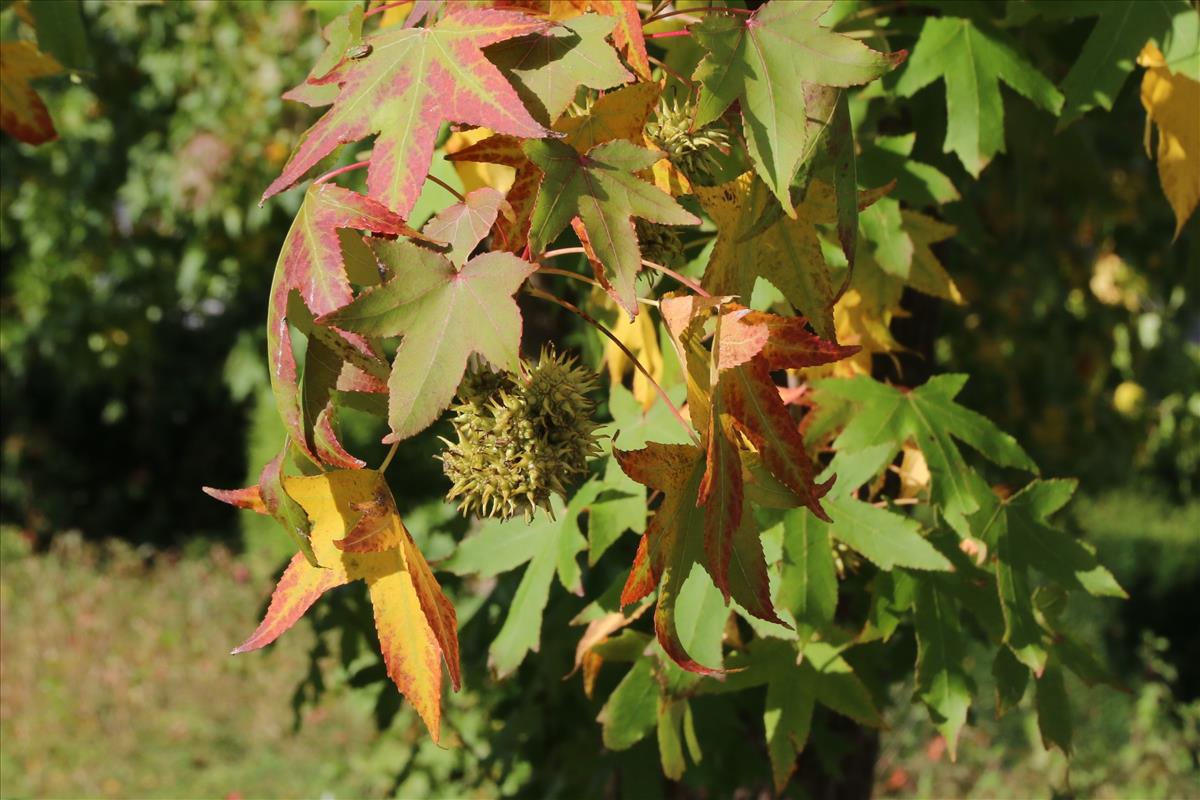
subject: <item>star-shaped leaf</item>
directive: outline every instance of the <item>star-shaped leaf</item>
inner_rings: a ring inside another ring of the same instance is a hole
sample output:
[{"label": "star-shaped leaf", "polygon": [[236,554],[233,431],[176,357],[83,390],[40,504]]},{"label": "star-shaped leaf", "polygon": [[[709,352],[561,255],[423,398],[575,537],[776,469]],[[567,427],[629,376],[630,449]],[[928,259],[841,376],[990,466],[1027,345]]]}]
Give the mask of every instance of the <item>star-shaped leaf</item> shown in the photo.
[{"label": "star-shaped leaf", "polygon": [[977,177],[998,152],[1004,152],[1004,117],[1000,86],[1001,81],[1046,111],[1057,114],[1063,105],[1063,95],[998,33],[978,27],[972,20],[954,17],[931,17],[925,21],[915,48],[895,87],[900,96],[910,96],[937,79],[945,79],[948,123],[944,151],[955,153],[971,175]]},{"label": "star-shaped leaf", "polygon": [[544,30],[549,23],[517,13],[455,6],[432,28],[388,28],[365,39],[362,56],[345,58],[324,76],[312,82],[316,85],[336,84],[340,89],[331,109],[307,131],[282,173],[264,192],[265,199],[291,186],[337,146],[376,134],[368,171],[368,195],[404,217],[413,208],[431,162],[435,140],[442,122],[449,121],[487,127],[501,133],[527,137],[545,136],[551,133],[528,113],[514,89],[484,56],[481,48],[504,40]]},{"label": "star-shaped leaf", "polygon": [[[406,226],[404,221],[374,200],[329,183],[310,187],[287,235],[278,258],[269,299],[267,336],[271,383],[285,428],[296,444],[313,460],[353,469],[362,464],[345,452],[335,437],[327,407],[347,362],[355,370],[372,367],[380,359],[363,338],[316,326],[312,319],[348,304],[353,297],[338,229],[353,229],[391,235],[421,236]],[[294,325],[309,337],[304,376],[299,376],[290,327]]]},{"label": "star-shaped leaf", "polygon": [[623,140],[614,140],[600,144],[581,154],[568,144],[551,140],[535,140],[525,144],[525,153],[545,174],[532,215],[529,237],[530,246],[534,253],[541,253],[576,215],[581,220],[592,248],[605,270],[597,276],[631,317],[638,313],[634,281],[641,266],[641,257],[632,217],[636,216],[659,224],[682,225],[699,224],[700,220],[683,208],[669,195],[634,174],[650,167],[663,156],[658,152],[639,147]]},{"label": "star-shaped leaf", "polygon": [[917,389],[905,391],[865,377],[821,381],[817,386],[819,409],[825,403],[850,402],[858,409],[835,442],[835,449],[849,451],[861,450],[886,443],[891,445],[895,454],[908,439],[914,441],[924,454],[932,474],[932,498],[956,530],[967,531],[965,516],[979,510],[979,504],[971,479],[972,474],[954,440],[965,442],[997,464],[1034,471],[1038,468],[1013,437],[1003,432],[989,420],[953,400],[965,384],[967,376],[949,374],[934,377]]},{"label": "star-shaped leaf", "polygon": [[788,2],[773,0],[749,15],[710,13],[691,30],[708,53],[692,76],[703,84],[695,125],[704,125],[720,116],[735,99],[739,101],[747,144],[756,170],[790,216],[796,216],[789,189],[804,152],[807,115],[803,92],[797,91],[800,82],[840,87],[864,84],[882,75],[902,60],[905,55],[877,53],[860,42],[822,27],[818,21],[828,8],[830,2]]},{"label": "star-shaped leaf", "polygon": [[393,497],[381,473],[370,470],[352,470],[283,479],[285,488],[312,520],[312,545],[322,566],[316,568],[297,553],[279,580],[266,614],[256,631],[233,652],[242,654],[270,644],[293,625],[328,590],[360,578],[367,583],[383,657],[389,676],[418,712],[435,741],[440,737],[442,661],[447,665],[454,689],[461,686],[455,609],[444,593],[398,514]]},{"label": "star-shaped leaf", "polygon": [[385,442],[401,441],[425,429],[449,405],[464,373],[470,354],[477,353],[498,369],[517,371],[522,319],[513,295],[537,266],[504,252],[489,252],[468,261],[458,270],[442,255],[407,242],[379,242],[375,249],[382,263],[392,271],[392,278],[382,285],[365,290],[349,305],[319,320],[323,323],[369,336],[404,336],[393,361],[389,382],[388,418],[391,431]]}]

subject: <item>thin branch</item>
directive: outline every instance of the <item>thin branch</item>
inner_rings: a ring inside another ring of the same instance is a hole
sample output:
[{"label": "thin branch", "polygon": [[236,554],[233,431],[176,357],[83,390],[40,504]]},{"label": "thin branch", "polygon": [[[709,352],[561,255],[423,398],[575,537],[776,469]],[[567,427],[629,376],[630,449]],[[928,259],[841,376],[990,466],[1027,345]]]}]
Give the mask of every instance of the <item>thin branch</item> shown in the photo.
[{"label": "thin branch", "polygon": [[697,13],[720,12],[728,12],[750,16],[756,12],[746,9],[722,6],[707,6],[692,8],[675,10],[655,15],[648,18],[644,21],[643,26],[655,22],[672,17],[682,15],[693,15]]},{"label": "thin branch", "polygon": [[[539,265],[538,272],[542,274],[557,275],[572,278],[589,284],[597,288],[604,288],[600,282],[592,278],[576,273],[565,270]],[[637,302],[643,305],[657,308],[659,305],[658,301],[641,297],[636,297]]]},{"label": "thin branch", "polygon": [[319,185],[324,183],[337,176],[368,166],[369,161],[359,161],[352,164],[337,168],[323,174],[316,178],[313,185]]},{"label": "thin branch", "polygon": [[548,251],[542,254],[540,258],[552,258],[564,255],[579,254],[587,254],[583,247],[567,247]]},{"label": "thin branch", "polygon": [[400,7],[408,4],[408,0],[399,0],[396,2],[390,2],[382,4],[368,11],[364,14],[364,18],[380,13],[385,12],[390,9]]},{"label": "thin branch", "polygon": [[585,321],[592,325],[613,342],[630,359],[633,364],[652,384],[664,402],[680,424],[685,428],[697,446],[702,446],[702,442],[692,427],[686,420],[661,386],[623,342],[612,333],[609,329],[582,310],[570,303],[534,287],[526,285],[523,291],[530,295],[553,303],[575,314]]},{"label": "thin branch", "polygon": [[451,186],[436,176],[430,173],[426,177],[444,189],[456,198],[460,202],[465,202],[465,197]]},{"label": "thin branch", "polygon": [[[661,60],[656,57],[648,55],[648,61],[662,69],[681,83],[689,88],[689,95],[693,90],[694,82],[677,71]],[[647,38],[663,38],[662,36],[648,35]],[[677,32],[669,35],[679,35]]]},{"label": "thin branch", "polygon": [[388,452],[378,468],[377,471],[381,473],[385,472],[396,454],[400,443],[397,441],[392,444]]},{"label": "thin branch", "polygon": [[556,275],[567,277],[587,283],[598,288],[602,288],[600,283],[596,280],[580,274],[565,270],[539,265],[538,272],[543,274]]},{"label": "thin branch", "polygon": [[659,32],[644,34],[644,38],[648,40],[657,39],[679,37],[691,36],[691,31],[688,29],[682,29],[684,30]]},{"label": "thin branch", "polygon": [[641,264],[667,275],[673,278],[683,285],[691,289],[699,295],[708,298],[713,296],[699,284],[687,277],[666,266],[642,259]]}]

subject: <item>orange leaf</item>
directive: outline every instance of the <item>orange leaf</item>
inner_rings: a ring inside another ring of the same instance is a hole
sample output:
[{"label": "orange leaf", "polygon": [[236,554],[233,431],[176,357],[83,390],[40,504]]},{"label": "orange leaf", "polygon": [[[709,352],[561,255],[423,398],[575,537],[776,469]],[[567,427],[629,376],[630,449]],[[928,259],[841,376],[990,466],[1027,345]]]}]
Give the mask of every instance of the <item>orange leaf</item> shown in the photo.
[{"label": "orange leaf", "polygon": [[54,58],[40,51],[31,41],[7,41],[0,44],[0,128],[21,141],[36,145],[57,139],[57,134],[45,103],[30,84],[32,79],[54,75],[61,72],[62,68]]}]

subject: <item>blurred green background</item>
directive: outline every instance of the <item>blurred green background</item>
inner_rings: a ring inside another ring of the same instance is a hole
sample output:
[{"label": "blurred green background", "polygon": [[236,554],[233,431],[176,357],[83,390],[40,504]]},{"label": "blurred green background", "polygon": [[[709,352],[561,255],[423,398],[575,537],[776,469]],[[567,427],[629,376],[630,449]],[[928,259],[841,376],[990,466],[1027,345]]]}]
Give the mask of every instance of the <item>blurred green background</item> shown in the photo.
[{"label": "blurred green background", "polygon": [[[429,744],[359,652],[367,632],[338,632],[363,600],[349,591],[265,653],[235,660],[223,655],[253,627],[288,541],[266,518],[242,518],[198,489],[249,483],[280,440],[265,371],[264,311],[275,258],[299,199],[294,192],[256,205],[314,113],[279,99],[321,52],[320,25],[346,3],[102,3],[81,4],[93,70],[41,84],[61,139],[37,149],[0,137],[0,557],[0,792],[1,796],[491,796],[510,792],[552,797],[579,788],[571,771],[596,760],[595,704],[584,699],[577,680],[564,683],[574,641],[552,641],[506,684],[492,682],[483,663],[490,617],[513,587],[503,584],[462,635],[470,689],[453,701],[449,720],[467,746],[446,752]],[[964,401],[1016,435],[1049,475],[1078,475],[1084,488],[1069,512],[1133,596],[1130,602],[1077,610],[1080,630],[1118,674],[1126,691],[1073,686],[1080,707],[1075,764],[1043,750],[1029,716],[976,720],[951,765],[926,718],[898,694],[875,779],[879,795],[1049,797],[1052,790],[1113,797],[1196,796],[1200,767],[1200,642],[1191,610],[1200,607],[1200,247],[1195,218],[1174,245],[1172,216],[1142,146],[1144,116],[1131,81],[1110,113],[1094,113],[1055,136],[1052,121],[1012,94],[1006,103],[1009,150],[975,182],[940,151],[941,135],[918,137],[914,156],[951,174],[964,197],[941,210],[962,232],[937,250],[968,299],[962,310],[912,298],[914,318],[896,322],[899,339],[934,358],[908,357],[908,369],[971,373]],[[419,441],[420,475],[396,489],[414,531],[435,550],[449,541],[437,466]],[[1032,56],[1055,81],[1063,76],[1092,24],[1086,20],[1028,34]],[[633,797],[664,792],[651,740],[622,756]],[[942,94],[926,91],[880,129],[913,130],[913,119],[945,121]],[[0,12],[2,38],[20,34],[14,8]],[[372,432],[350,433],[369,452]]]}]

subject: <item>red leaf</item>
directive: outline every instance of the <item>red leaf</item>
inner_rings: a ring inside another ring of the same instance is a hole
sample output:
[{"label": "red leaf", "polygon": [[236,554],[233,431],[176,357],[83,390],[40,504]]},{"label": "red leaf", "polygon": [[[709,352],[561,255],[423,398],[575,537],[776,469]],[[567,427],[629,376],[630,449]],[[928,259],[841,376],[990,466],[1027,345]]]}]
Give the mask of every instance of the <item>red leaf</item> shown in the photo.
[{"label": "red leaf", "polygon": [[[355,229],[390,235],[421,236],[383,206],[366,197],[329,183],[311,187],[285,240],[277,262],[268,308],[268,353],[273,391],[287,432],[312,460],[346,468],[363,466],[340,446],[325,413],[332,389],[337,385],[344,361],[357,355],[367,363],[380,359],[363,338],[338,331],[316,332],[311,319],[349,304],[353,296],[344,263],[338,229]],[[303,388],[298,372],[289,323],[311,334]],[[288,306],[294,291],[303,306]]]},{"label": "red leaf", "polygon": [[820,499],[832,485],[832,480],[820,485],[814,483],[814,470],[797,425],[788,412],[771,377],[767,360],[760,355],[741,365],[722,372],[721,386],[726,395],[730,412],[738,428],[761,455],[763,462],[774,476],[799,496],[807,507],[821,520],[831,521],[820,504]]},{"label": "red leaf", "polygon": [[834,362],[852,356],[862,348],[855,346],[845,346],[829,341],[809,332],[803,317],[787,317],[760,311],[750,310],[732,303],[722,321],[722,329],[719,347],[719,365],[721,369],[727,369],[744,363],[760,353],[771,370],[810,367]]},{"label": "red leaf", "polygon": [[294,625],[322,594],[330,589],[348,582],[347,574],[342,569],[330,569],[311,566],[302,554],[297,553],[292,559],[276,586],[266,615],[253,634],[244,642],[233,650],[231,654],[239,654],[255,650],[270,644]]}]

